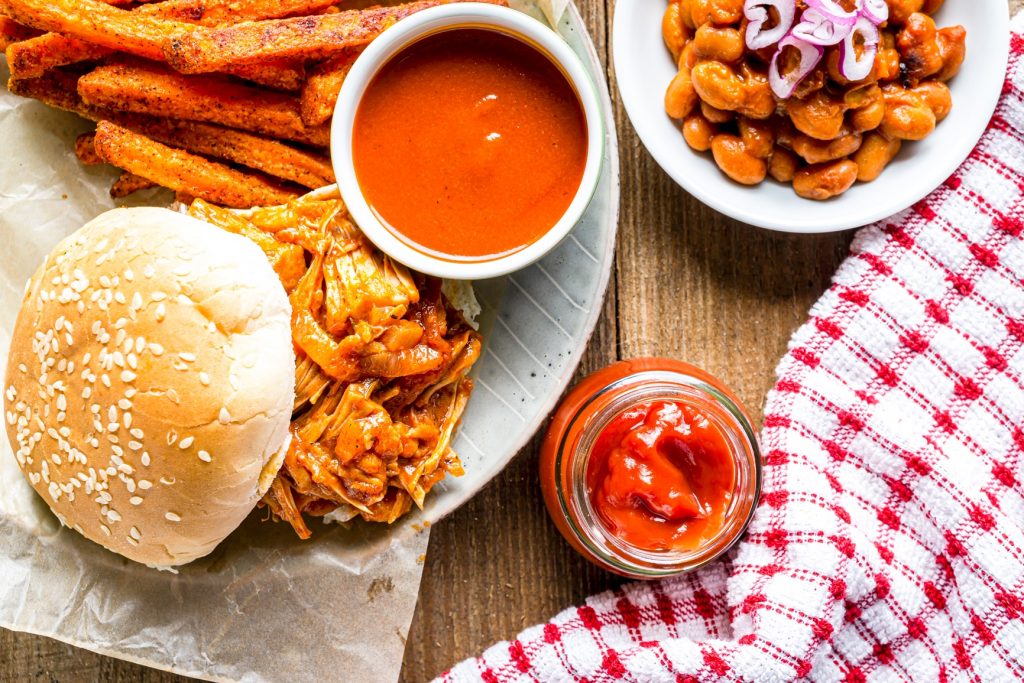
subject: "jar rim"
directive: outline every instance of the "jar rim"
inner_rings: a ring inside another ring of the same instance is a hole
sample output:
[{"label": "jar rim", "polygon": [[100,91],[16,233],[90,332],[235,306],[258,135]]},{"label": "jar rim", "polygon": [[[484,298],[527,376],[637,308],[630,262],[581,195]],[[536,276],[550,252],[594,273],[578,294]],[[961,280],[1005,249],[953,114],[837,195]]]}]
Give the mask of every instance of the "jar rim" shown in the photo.
[{"label": "jar rim", "polygon": [[[756,509],[763,478],[761,458],[756,433],[743,408],[721,388],[703,378],[677,370],[647,369],[609,381],[576,407],[568,419],[555,449],[555,496],[569,529],[586,550],[615,571],[638,578],[660,578],[694,570],[713,561],[729,550],[742,537]],[[727,439],[736,468],[734,490],[739,494],[732,497],[722,527],[709,539],[694,550],[683,552],[647,551],[620,540],[595,517],[585,476],[568,477],[569,491],[563,474],[569,466],[578,474],[585,472],[596,438],[613,419],[631,406],[656,400],[670,400],[693,403],[699,400],[712,409],[710,416]],[[594,405],[617,393],[610,402],[594,411]],[[577,424],[584,418],[590,423]]]}]

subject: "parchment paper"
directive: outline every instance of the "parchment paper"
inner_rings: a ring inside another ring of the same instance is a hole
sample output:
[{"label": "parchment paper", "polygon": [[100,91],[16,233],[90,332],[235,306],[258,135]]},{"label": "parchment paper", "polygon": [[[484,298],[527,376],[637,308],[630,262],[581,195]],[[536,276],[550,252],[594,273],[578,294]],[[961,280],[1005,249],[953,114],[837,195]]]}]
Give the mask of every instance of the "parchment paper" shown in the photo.
[{"label": "parchment paper", "polygon": [[[335,525],[316,525],[312,541],[300,542],[288,525],[262,523],[258,510],[210,556],[170,573],[142,567],[109,552],[62,526],[23,479],[6,439],[0,437],[0,627],[52,637],[100,653],[199,678],[239,681],[388,681],[397,679],[419,586],[429,533],[410,519],[400,524],[407,529],[357,524],[348,529]],[[25,282],[55,243],[99,213],[114,206],[107,191],[117,172],[108,167],[82,167],[71,150],[75,136],[91,126],[78,118],[1,90],[0,95],[0,129],[5,144],[0,163],[0,368],[5,367],[11,333]],[[556,25],[569,0],[513,0],[512,5]],[[153,191],[133,196],[131,203],[165,205],[171,200],[167,192]],[[7,66],[0,61],[0,78],[7,83]]]}]

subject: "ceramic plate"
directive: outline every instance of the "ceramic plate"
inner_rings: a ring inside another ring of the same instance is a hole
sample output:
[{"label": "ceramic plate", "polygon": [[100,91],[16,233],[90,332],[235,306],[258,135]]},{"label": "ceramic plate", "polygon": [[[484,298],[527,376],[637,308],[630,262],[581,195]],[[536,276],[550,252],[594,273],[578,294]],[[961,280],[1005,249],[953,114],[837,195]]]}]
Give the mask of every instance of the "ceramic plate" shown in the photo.
[{"label": "ceramic plate", "polygon": [[799,198],[790,187],[770,180],[752,188],[736,184],[719,171],[709,153],[696,153],[687,146],[676,123],[665,114],[663,100],[666,88],[677,70],[661,38],[661,23],[667,0],[620,0],[616,5],[613,30],[613,56],[617,83],[629,118],[647,149],[666,173],[699,200],[724,214],[753,225],[779,231],[804,233],[829,232],[866,225],[896,213],[919,201],[944,181],[965,160],[987,126],[1001,92],[1009,51],[1008,6],[1006,0],[947,0],[935,17],[938,26],[961,24],[967,29],[967,56],[960,74],[950,82],[954,104],[950,116],[924,141],[908,144],[876,182],[857,185],[840,197],[822,203]]}]

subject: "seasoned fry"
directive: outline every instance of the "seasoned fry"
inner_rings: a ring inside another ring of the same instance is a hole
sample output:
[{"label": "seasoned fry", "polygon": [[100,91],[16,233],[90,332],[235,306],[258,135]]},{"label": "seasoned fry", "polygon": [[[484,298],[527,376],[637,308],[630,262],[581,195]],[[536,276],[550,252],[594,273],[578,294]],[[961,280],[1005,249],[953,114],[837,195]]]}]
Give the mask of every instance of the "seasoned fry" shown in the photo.
[{"label": "seasoned fry", "polygon": [[129,172],[125,171],[116,179],[110,190],[110,197],[116,199],[123,198],[138,191],[151,188],[157,186],[154,182]]},{"label": "seasoned fry", "polygon": [[210,122],[322,147],[329,143],[329,129],[325,126],[306,126],[300,118],[298,98],[282,93],[267,91],[233,82],[220,76],[186,77],[157,64],[118,63],[100,67],[79,79],[78,93],[87,105],[164,117]]},{"label": "seasoned fry", "polygon": [[314,126],[324,124],[332,117],[341,87],[347,75],[360,52],[359,50],[348,50],[318,65],[311,70],[303,87],[300,100],[301,119],[308,125]]},{"label": "seasoned fry", "polygon": [[88,118],[92,118],[77,92],[78,76],[58,70],[53,70],[37,78],[13,78],[8,81],[7,87],[12,94],[38,100],[52,107],[76,113]]},{"label": "seasoned fry", "polygon": [[226,70],[228,74],[274,89],[289,92],[297,92],[301,90],[306,78],[304,61],[275,60],[271,62],[241,66]]},{"label": "seasoned fry", "polygon": [[207,26],[229,25],[247,21],[314,14],[320,13],[340,0],[165,0],[140,7],[137,11],[189,23]]},{"label": "seasoned fry", "polygon": [[104,161],[170,189],[222,205],[241,208],[286,202],[296,197],[296,193],[273,184],[259,176],[242,172],[184,151],[174,149],[107,121],[101,121],[97,126],[95,141],[96,152]]},{"label": "seasoned fry", "polygon": [[[418,0],[404,5],[345,11],[331,14],[251,22],[226,27],[177,32],[165,42],[164,51],[167,62],[182,73],[206,73],[277,58],[325,59],[343,50],[365,45],[396,21],[419,11],[455,0]],[[495,4],[506,4],[505,0],[486,0]]]},{"label": "seasoned fry", "polygon": [[281,142],[240,131],[204,123],[185,121],[167,121],[138,116],[128,116],[118,123],[145,136],[166,144],[196,153],[226,160],[261,171],[275,177],[295,182],[311,189],[315,189],[334,183],[333,169],[327,159],[307,151],[301,150]]},{"label": "seasoned fry", "polygon": [[3,12],[10,18],[22,24],[42,30],[60,34],[112,50],[122,51],[155,60],[163,60],[162,44],[168,35],[185,33],[194,28],[189,24],[113,7],[98,0],[3,0]]},{"label": "seasoned fry", "polygon": [[39,31],[35,29],[22,25],[4,16],[0,16],[0,50],[5,50],[12,45],[35,37],[39,35]]},{"label": "seasoned fry", "polygon": [[83,165],[98,165],[104,163],[96,152],[94,143],[95,137],[95,133],[83,133],[76,138],[74,150],[76,156]]},{"label": "seasoned fry", "polygon": [[71,37],[55,33],[45,33],[36,37],[9,46],[6,53],[8,63],[12,76],[18,78],[30,78],[39,76],[51,69],[79,62],[97,60],[113,53],[109,49]]}]

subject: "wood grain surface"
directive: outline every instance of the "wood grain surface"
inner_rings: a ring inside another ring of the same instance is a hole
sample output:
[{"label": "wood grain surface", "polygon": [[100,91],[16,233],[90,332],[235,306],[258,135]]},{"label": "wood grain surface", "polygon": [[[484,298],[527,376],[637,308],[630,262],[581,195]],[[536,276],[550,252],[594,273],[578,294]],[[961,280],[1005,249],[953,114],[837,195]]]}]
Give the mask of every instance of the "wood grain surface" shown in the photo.
[{"label": "wood grain surface", "polygon": [[[644,150],[617,99],[614,76],[609,67],[621,153],[622,202],[616,263],[602,317],[578,373],[587,373],[618,359],[655,354],[684,359],[715,373],[734,388],[759,420],[764,397],[773,382],[775,364],[784,353],[788,340],[847,252],[852,233],[818,236],[778,235],[746,226],[708,209],[675,185]],[[621,580],[588,564],[571,550],[549,521],[539,493],[536,439],[483,492],[433,529],[417,608],[408,638],[401,680],[405,683],[425,682],[459,661],[602,590],[615,587]],[[0,681],[120,681],[167,682],[188,680],[94,654],[46,638],[0,630]],[[602,59],[609,65],[613,0],[577,0]],[[1024,8],[1024,0],[1009,0],[1012,12]]]}]

